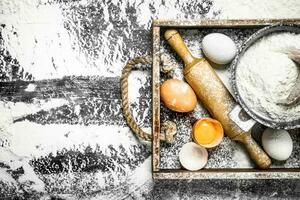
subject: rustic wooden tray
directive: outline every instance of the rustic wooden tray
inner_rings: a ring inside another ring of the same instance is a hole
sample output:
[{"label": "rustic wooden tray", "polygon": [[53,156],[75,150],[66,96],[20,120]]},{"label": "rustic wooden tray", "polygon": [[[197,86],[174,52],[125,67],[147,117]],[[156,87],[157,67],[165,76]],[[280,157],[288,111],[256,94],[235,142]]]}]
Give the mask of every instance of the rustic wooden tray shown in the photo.
[{"label": "rustic wooden tray", "polygon": [[[153,43],[152,86],[152,117],[153,115],[152,124],[152,133],[153,137],[152,144],[152,173],[154,179],[300,179],[300,168],[273,168],[266,170],[262,170],[254,168],[223,168],[217,169],[213,168],[209,169],[203,169],[198,171],[192,172],[182,169],[163,169],[160,167],[161,157],[160,153],[161,145],[159,137],[160,129],[160,89],[159,91],[160,83],[160,61],[161,29],[169,28],[182,28],[186,29],[195,28],[200,28],[204,29],[211,28],[231,28],[229,29],[235,28],[244,29],[260,28],[277,23],[294,24],[300,24],[300,19],[277,19],[269,20],[262,19],[260,20],[187,20],[183,21],[175,20],[154,20],[152,25]],[[296,129],[296,134],[300,134],[300,131]]]}]

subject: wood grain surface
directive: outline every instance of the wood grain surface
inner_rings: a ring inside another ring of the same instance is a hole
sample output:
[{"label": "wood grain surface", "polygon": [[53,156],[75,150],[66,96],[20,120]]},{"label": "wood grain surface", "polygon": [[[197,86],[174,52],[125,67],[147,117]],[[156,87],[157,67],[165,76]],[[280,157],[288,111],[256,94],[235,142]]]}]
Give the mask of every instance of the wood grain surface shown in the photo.
[{"label": "wood grain surface", "polygon": [[[300,180],[210,180],[195,181],[187,180],[167,180],[153,181],[151,174],[151,145],[137,140],[126,125],[121,112],[121,102],[119,88],[119,80],[122,67],[130,58],[151,53],[153,48],[151,28],[152,20],[158,18],[198,19],[223,17],[227,9],[221,10],[213,0],[189,1],[133,1],[63,0],[30,1],[22,0],[1,0],[0,5],[0,161],[0,199],[200,199],[238,199],[267,198],[271,196],[277,198],[297,198],[300,193]],[[149,66],[145,66],[142,71],[133,73],[130,88],[132,110],[139,124],[146,129],[151,129],[151,70]],[[177,157],[178,150],[188,139],[189,127],[196,117],[209,115],[200,105],[198,115],[187,115],[173,114],[161,105],[161,119],[175,119],[179,128],[179,132],[173,145],[161,144],[161,168],[180,169]],[[233,160],[234,145],[227,140],[222,144],[228,151],[210,151],[211,161],[207,167],[216,167],[215,163],[222,167],[226,167],[225,160]],[[200,52],[199,39],[208,32],[192,29],[184,36],[193,51]],[[299,167],[299,162],[294,162],[299,154],[298,145],[290,162],[284,163],[276,163],[274,167],[284,165],[295,168]],[[239,44],[254,31],[235,35],[234,40]],[[170,49],[163,47],[162,53],[170,54]],[[180,65],[178,58],[171,57],[176,63]],[[299,136],[292,139],[299,144]],[[253,15],[259,19],[262,12]],[[160,80],[168,78],[164,74]],[[274,9],[272,17],[278,12]],[[232,30],[224,31],[229,35]],[[237,167],[233,161],[231,167]]]}]

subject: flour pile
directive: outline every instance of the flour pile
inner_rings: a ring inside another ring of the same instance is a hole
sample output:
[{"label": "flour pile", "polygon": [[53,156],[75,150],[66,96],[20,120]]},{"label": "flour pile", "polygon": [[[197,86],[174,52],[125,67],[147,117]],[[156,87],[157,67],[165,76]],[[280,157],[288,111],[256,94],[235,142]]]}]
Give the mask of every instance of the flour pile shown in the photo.
[{"label": "flour pile", "polygon": [[287,98],[296,82],[299,71],[297,65],[290,59],[288,57],[287,53],[291,50],[295,50],[300,51],[300,35],[291,33],[277,33],[263,38],[248,49],[239,62],[237,69],[237,87],[247,106],[257,112],[261,113],[265,117],[277,121],[293,121],[300,117],[300,105],[296,105],[288,107],[277,104]]}]

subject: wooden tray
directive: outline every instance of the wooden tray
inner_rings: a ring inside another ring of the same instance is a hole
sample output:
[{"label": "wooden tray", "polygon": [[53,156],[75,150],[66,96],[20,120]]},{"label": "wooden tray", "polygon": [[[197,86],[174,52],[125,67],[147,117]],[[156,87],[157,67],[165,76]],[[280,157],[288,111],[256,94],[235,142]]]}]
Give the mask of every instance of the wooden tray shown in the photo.
[{"label": "wooden tray", "polygon": [[[159,91],[160,83],[160,61],[161,29],[166,28],[183,28],[187,29],[194,28],[200,28],[204,29],[213,28],[236,28],[243,29],[260,28],[277,23],[294,24],[300,24],[300,19],[280,19],[268,20],[263,19],[259,20],[187,20],[183,21],[173,20],[154,20],[152,25],[153,43],[152,86],[152,117],[153,115],[152,124],[152,133],[153,137],[152,144],[152,173],[154,179],[300,179],[300,168],[272,168],[267,170],[263,170],[252,168],[236,168],[204,169],[193,172],[182,169],[160,169],[160,150],[161,146],[159,137],[160,129],[160,89]],[[299,134],[299,130],[295,131]]]}]

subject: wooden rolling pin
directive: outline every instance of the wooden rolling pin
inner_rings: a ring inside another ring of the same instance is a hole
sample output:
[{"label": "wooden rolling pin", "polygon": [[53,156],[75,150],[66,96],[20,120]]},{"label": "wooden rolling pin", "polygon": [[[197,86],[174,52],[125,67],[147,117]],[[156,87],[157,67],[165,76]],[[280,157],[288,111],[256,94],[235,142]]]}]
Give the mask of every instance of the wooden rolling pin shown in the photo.
[{"label": "wooden rolling pin", "polygon": [[193,57],[189,51],[180,35],[176,30],[171,29],[166,31],[164,36],[170,45],[184,61],[184,76],[186,80],[196,93],[198,97],[214,118],[221,122],[227,136],[231,139],[240,142],[244,144],[252,159],[260,169],[265,169],[269,168],[271,161],[267,155],[255,141],[251,136],[251,131],[245,132],[241,129],[229,118],[228,114],[232,110],[236,103],[220,79],[206,59]]}]

